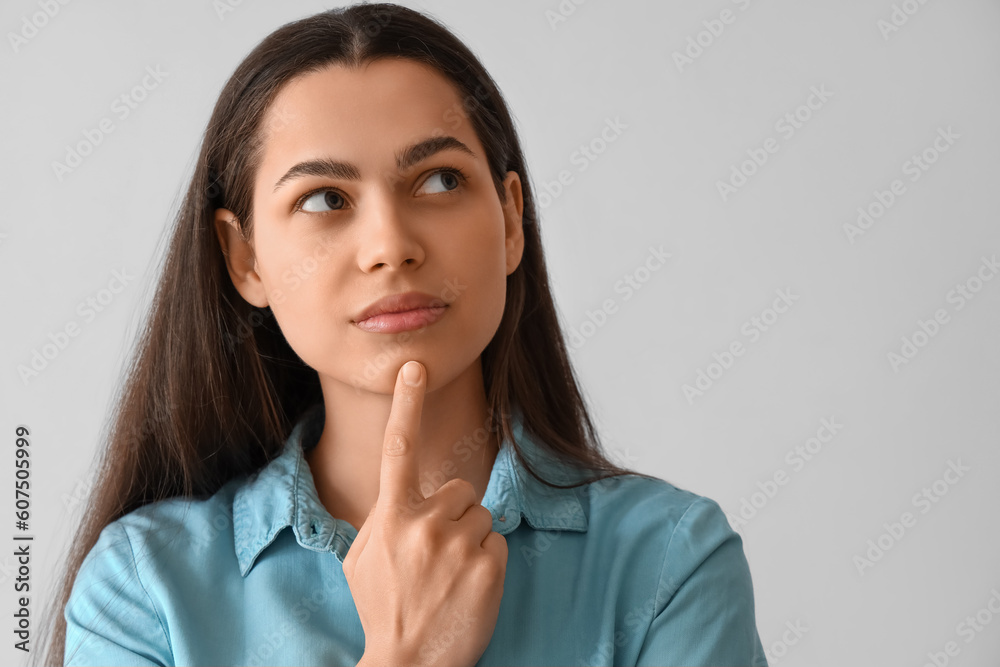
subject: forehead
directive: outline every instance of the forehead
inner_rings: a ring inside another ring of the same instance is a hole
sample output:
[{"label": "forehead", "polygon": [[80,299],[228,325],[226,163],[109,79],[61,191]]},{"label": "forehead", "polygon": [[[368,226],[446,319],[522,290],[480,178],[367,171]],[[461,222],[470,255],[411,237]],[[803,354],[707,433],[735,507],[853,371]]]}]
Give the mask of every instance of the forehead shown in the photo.
[{"label": "forehead", "polygon": [[471,146],[477,142],[472,127],[462,109],[460,94],[451,82],[429,65],[410,60],[390,58],[370,62],[357,69],[334,65],[299,76],[285,84],[276,96],[263,119],[264,156],[262,167],[280,168],[287,161],[309,155],[315,157],[320,153],[363,163],[363,154],[392,159],[393,153],[398,147],[438,134],[453,134]]}]

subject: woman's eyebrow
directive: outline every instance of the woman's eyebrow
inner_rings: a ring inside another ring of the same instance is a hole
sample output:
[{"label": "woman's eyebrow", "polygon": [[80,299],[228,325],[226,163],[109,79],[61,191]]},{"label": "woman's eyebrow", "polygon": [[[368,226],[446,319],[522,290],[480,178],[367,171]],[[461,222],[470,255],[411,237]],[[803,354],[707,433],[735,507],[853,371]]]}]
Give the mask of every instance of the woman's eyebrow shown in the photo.
[{"label": "woman's eyebrow", "polygon": [[[361,179],[360,171],[354,164],[329,158],[319,158],[296,163],[275,184],[273,192],[277,192],[281,186],[290,181],[303,176],[322,176],[336,179],[357,181]],[[476,154],[463,142],[453,136],[448,135],[428,138],[415,143],[398,152],[395,159],[398,170],[402,172],[430,156],[441,151],[452,149],[462,151],[476,159]]]}]

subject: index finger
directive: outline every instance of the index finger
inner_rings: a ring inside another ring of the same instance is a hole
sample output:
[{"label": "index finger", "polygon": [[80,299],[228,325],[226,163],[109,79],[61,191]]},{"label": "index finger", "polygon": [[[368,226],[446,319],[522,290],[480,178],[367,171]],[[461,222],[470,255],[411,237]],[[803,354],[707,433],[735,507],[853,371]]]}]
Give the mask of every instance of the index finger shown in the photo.
[{"label": "index finger", "polygon": [[[389,418],[386,427],[381,460],[379,493],[377,503],[382,502],[399,505],[407,504],[410,489],[418,489],[418,461],[416,453],[426,381],[426,376],[422,364],[411,360],[403,365],[397,375]],[[413,381],[412,374],[416,370],[415,384],[409,384],[405,380]]]}]

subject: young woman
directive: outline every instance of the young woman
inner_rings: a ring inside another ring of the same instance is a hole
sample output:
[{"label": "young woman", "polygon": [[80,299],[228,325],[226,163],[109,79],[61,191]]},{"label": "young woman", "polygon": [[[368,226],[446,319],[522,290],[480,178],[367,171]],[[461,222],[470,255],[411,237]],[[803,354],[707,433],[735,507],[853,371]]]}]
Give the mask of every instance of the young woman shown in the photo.
[{"label": "young woman", "polygon": [[336,9],[285,25],[266,38],[237,68],[214,107],[191,184],[180,211],[155,300],[126,383],[84,525],[73,543],[47,664],[88,665],[766,665],[755,624],[752,582],[740,539],[715,501],[611,463],[602,453],[567,355],[547,277],[527,167],[505,100],[474,54],[442,25],[415,11],[386,3]]}]

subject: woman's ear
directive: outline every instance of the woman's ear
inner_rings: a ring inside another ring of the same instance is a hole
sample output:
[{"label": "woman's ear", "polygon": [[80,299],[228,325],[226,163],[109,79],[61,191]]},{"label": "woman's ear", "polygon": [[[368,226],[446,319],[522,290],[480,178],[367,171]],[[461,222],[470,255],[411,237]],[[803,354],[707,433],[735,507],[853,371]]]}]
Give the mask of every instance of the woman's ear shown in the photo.
[{"label": "woman's ear", "polygon": [[509,276],[519,265],[523,254],[524,240],[522,223],[523,209],[523,200],[520,180],[517,172],[509,171],[504,181],[504,186],[506,194],[506,202],[503,206],[505,222],[506,266],[506,272]]},{"label": "woman's ear", "polygon": [[256,269],[256,260],[251,244],[242,238],[236,216],[228,209],[220,208],[215,210],[215,229],[227,266],[228,272],[236,289],[246,301],[254,306],[261,308],[268,306],[265,288]]}]

